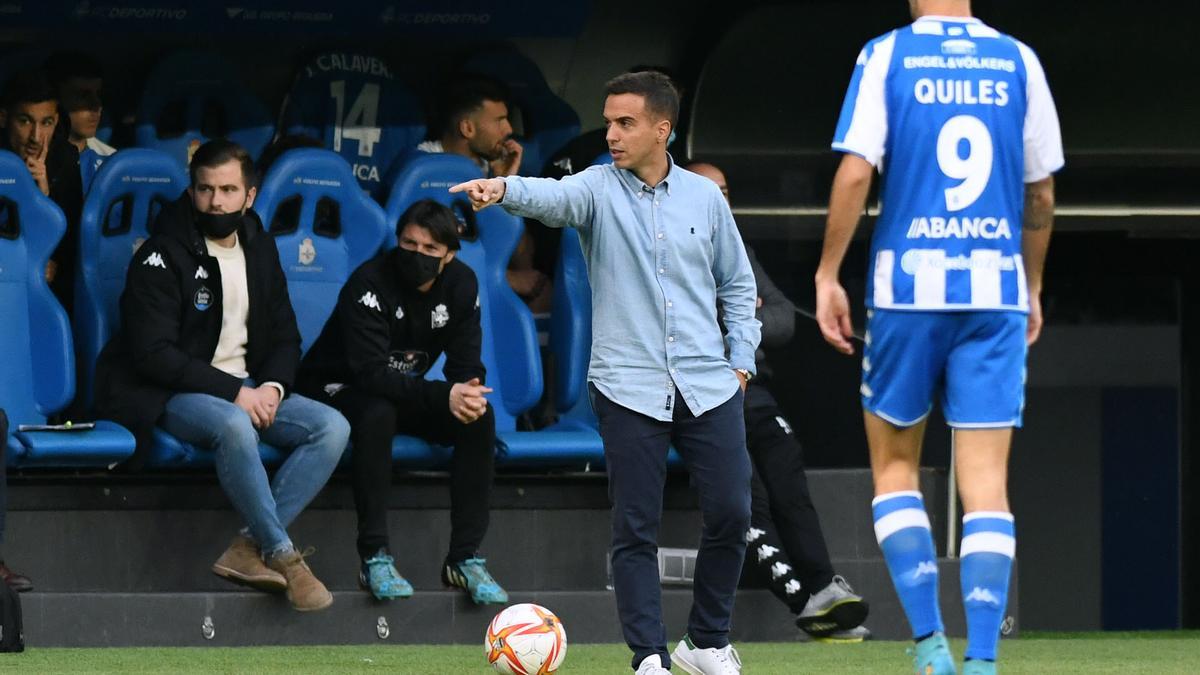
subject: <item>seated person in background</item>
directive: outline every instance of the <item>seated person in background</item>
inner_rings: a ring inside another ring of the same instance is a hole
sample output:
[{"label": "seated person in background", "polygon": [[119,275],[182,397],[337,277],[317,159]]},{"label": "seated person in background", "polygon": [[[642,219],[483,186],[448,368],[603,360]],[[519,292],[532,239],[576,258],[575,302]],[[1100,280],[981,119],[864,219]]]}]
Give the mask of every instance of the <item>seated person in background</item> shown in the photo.
[{"label": "seated person in background", "polygon": [[13,75],[6,84],[0,114],[2,149],[11,151],[22,159],[41,192],[50,198],[63,210],[68,228],[47,265],[46,278],[59,301],[70,315],[72,309],[74,269],[78,242],[78,228],[83,199],[81,177],[72,150],[64,140],[55,141],[55,131],[59,123],[58,94],[43,70],[26,70]]},{"label": "seated person in background", "polygon": [[[803,450],[768,387],[771,377],[762,347],[780,347],[791,340],[794,330],[795,307],[768,277],[751,248],[746,246],[759,294],[756,316],[762,323],[762,342],[756,354],[758,375],[751,380],[745,394],[745,420],[748,450],[752,460],[751,505],[751,525],[747,535],[746,570],[766,581],[770,590],[796,615],[796,625],[809,635],[822,640],[856,642],[869,637],[869,631],[862,624],[869,610],[866,602],[852,590],[844,578],[834,572],[817,513],[811,499],[805,473]],[[715,182],[728,201],[729,194],[725,176],[717,167],[706,163],[691,163],[686,168]]]},{"label": "seated person in background", "polygon": [[67,117],[59,126],[70,144],[81,155],[89,150],[101,157],[112,155],[117,150],[96,137],[102,114],[103,69],[93,57],[83,52],[70,51],[56,53],[47,60],[45,67],[58,94],[60,107]]},{"label": "seated person in background", "polygon": [[5,563],[3,557],[3,549],[7,505],[6,496],[6,459],[5,454],[7,446],[8,428],[8,420],[4,410],[0,408],[0,579],[15,591],[20,592],[26,592],[33,589],[32,581],[27,577],[12,570]]},{"label": "seated person in background", "polygon": [[[97,406],[99,414],[127,426],[138,438],[140,454],[152,440],[153,426],[159,425],[178,439],[215,453],[216,476],[246,525],[212,567],[217,576],[264,590],[285,591],[293,607],[303,612],[330,606],[334,597],[311,572],[285,530],[324,485],[345,450],[350,426],[337,411],[291,392],[300,354],[300,336],[275,244],[251,208],[256,194],[254,166],[246,150],[227,140],[213,140],[199,147],[190,165],[190,186],[177,201],[163,208],[148,239],[132,258],[120,303],[121,329],[101,353],[97,369]],[[270,482],[258,450],[259,440],[291,453]]]},{"label": "seated person in background", "polygon": [[[460,75],[448,85],[439,97],[437,118],[431,128],[438,135],[437,140],[428,140],[418,146],[418,150],[431,153],[444,152],[459,154],[478,164],[486,177],[502,177],[516,175],[521,167],[523,148],[512,136],[513,130],[509,117],[508,92],[504,85],[489,78],[476,75]],[[508,262],[507,277],[509,284],[535,314],[549,312],[552,296],[551,276],[534,266],[535,243],[527,228]],[[530,167],[535,173],[539,167]]]},{"label": "seated person in background", "polygon": [[[478,280],[469,266],[455,259],[457,222],[452,210],[432,200],[421,200],[410,206],[397,223],[398,248],[377,255],[354,272],[340,293],[337,306],[301,366],[301,390],[341,410],[351,422],[353,484],[357,511],[361,585],[380,599],[411,596],[413,587],[394,569],[387,527],[387,508],[391,477],[393,434],[410,434],[453,449],[450,470],[451,518],[450,548],[442,567],[442,583],[467,590],[475,603],[506,603],[507,595],[489,573],[478,551],[488,527],[495,445],[495,418],[484,395],[492,391],[484,385]],[[443,352],[446,356],[443,380],[428,380],[423,377]]]},{"label": "seated person in background", "polygon": [[513,129],[509,116],[508,102],[509,92],[503,84],[486,77],[474,75],[460,75],[448,84],[438,97],[436,118],[430,127],[433,138],[418,145],[418,150],[431,153],[451,153],[463,156],[478,164],[486,176],[511,176],[519,171],[524,148],[512,137]]}]

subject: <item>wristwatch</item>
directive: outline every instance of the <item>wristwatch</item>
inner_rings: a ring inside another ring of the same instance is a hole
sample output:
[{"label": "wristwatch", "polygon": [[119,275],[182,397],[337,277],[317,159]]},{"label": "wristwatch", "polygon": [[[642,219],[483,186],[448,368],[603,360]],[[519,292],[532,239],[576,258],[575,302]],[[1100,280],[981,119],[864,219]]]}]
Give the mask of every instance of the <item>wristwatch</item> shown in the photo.
[{"label": "wristwatch", "polygon": [[752,380],[754,376],[751,372],[746,369],[742,369],[738,368],[734,371],[741,374],[746,382],[748,383]]}]

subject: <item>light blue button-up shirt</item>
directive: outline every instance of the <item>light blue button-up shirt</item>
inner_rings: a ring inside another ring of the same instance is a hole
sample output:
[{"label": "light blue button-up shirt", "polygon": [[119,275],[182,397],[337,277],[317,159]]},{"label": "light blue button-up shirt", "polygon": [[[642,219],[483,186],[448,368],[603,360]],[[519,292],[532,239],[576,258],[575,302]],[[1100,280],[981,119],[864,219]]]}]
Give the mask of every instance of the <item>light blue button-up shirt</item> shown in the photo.
[{"label": "light blue button-up shirt", "polygon": [[[668,175],[659,185],[649,187],[629,171],[609,165],[595,166],[560,180],[518,177],[505,178],[506,192],[500,204],[512,214],[531,217],[553,227],[578,228],[592,289],[593,335],[588,379],[608,398],[622,406],[658,420],[672,421],[676,387],[693,415],[699,416],[727,401],[739,388],[733,369],[755,370],[755,351],[760,340],[760,323],[755,317],[757,292],[752,270],[727,202],[713,181],[669,163]],[[716,315],[720,305],[726,330],[724,338]]]}]

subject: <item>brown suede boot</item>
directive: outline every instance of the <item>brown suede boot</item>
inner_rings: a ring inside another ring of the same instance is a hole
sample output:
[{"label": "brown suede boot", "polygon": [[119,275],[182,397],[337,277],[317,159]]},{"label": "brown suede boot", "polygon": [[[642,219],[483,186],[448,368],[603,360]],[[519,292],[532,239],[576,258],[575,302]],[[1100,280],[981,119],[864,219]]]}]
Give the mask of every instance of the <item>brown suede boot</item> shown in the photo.
[{"label": "brown suede boot", "polygon": [[312,573],[300,552],[293,550],[271,556],[267,563],[270,568],[283,574],[287,581],[287,597],[293,608],[299,611],[315,611],[329,607],[333,602],[333,596],[322,583]]},{"label": "brown suede boot", "polygon": [[235,583],[252,587],[267,592],[281,592],[287,589],[288,585],[287,579],[283,575],[267,566],[262,560],[259,548],[253,540],[239,534],[235,536],[229,547],[211,567],[214,574]]}]

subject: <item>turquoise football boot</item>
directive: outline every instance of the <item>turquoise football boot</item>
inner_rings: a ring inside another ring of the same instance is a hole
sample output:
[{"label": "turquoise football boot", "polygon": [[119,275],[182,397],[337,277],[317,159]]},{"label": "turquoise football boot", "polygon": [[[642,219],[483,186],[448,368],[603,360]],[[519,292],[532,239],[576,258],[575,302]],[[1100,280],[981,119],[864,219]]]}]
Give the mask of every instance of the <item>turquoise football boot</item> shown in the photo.
[{"label": "turquoise football boot", "polygon": [[475,604],[503,604],[508,602],[508,595],[489,573],[486,567],[486,560],[482,558],[472,558],[458,562],[444,564],[441,581],[447,586],[467,590]]},{"label": "turquoise football boot", "polygon": [[375,556],[363,561],[359,579],[361,587],[370,591],[375,598],[382,600],[387,600],[401,598],[410,598],[413,594],[413,586],[399,574],[394,566],[394,561],[385,549],[380,549]]},{"label": "turquoise football boot", "polygon": [[935,634],[917,643],[914,649],[914,675],[957,675],[952,654],[944,634],[936,633]]}]

